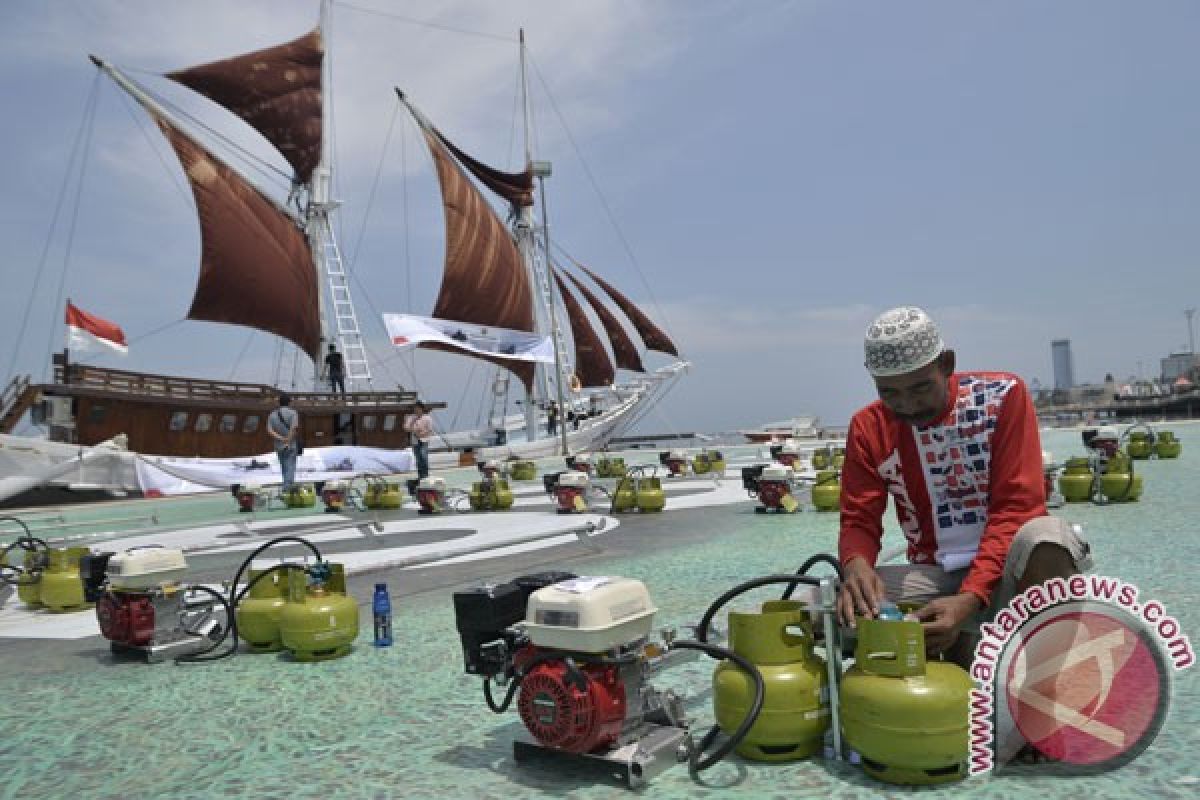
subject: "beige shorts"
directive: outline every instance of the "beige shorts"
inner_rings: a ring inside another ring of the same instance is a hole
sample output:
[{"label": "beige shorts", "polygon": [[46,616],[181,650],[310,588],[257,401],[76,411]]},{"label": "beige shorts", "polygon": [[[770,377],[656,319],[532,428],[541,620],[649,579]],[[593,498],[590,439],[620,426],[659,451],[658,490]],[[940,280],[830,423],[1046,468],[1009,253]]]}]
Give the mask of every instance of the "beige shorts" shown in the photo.
[{"label": "beige shorts", "polygon": [[[1046,543],[1059,545],[1069,552],[1078,571],[1085,572],[1093,567],[1089,545],[1077,529],[1064,519],[1045,515],[1031,520],[1020,528],[1014,537],[1006,560],[1002,579],[994,593],[990,604],[978,614],[974,624],[966,627],[977,629],[978,625],[989,620],[1000,609],[1004,608],[1014,596],[1017,583],[1024,571],[1031,553],[1037,545]],[[888,599],[893,602],[925,603],[937,597],[957,594],[969,568],[947,572],[940,565],[912,564],[884,564],[876,568],[885,585]]]}]

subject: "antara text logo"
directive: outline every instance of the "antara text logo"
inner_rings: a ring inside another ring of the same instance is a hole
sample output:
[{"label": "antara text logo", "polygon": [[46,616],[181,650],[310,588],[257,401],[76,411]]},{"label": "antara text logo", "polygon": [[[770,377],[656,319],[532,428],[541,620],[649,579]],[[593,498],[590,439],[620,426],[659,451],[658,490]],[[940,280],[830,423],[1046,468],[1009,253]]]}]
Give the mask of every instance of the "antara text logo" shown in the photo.
[{"label": "antara text logo", "polygon": [[1121,766],[1136,758],[1155,738],[1167,714],[1171,674],[1191,667],[1195,659],[1189,639],[1159,601],[1139,602],[1138,588],[1116,578],[1099,575],[1080,575],[1052,580],[1025,590],[983,627],[970,673],[977,686],[972,690],[970,708],[970,774],[988,773],[1028,744],[1050,759],[1079,772],[1102,772]]}]

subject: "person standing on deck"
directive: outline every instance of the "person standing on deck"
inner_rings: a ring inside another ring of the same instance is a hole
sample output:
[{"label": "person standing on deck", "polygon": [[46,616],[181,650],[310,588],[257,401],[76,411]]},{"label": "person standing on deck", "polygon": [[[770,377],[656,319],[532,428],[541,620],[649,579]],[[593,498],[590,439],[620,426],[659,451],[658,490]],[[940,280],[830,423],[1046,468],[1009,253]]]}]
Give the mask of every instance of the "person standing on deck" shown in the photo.
[{"label": "person standing on deck", "polygon": [[547,408],[547,434],[553,437],[557,432],[557,424],[559,411],[557,403],[552,401]]},{"label": "person standing on deck", "polygon": [[345,367],[343,355],[336,348],[336,344],[330,343],[328,347],[328,352],[324,361],[324,373],[330,384],[330,391],[345,394]]},{"label": "person standing on deck", "polygon": [[285,392],[280,392],[278,399],[279,406],[268,416],[267,431],[272,439],[282,474],[282,490],[285,494],[293,488],[298,453],[297,436],[299,418],[297,412],[290,408],[291,396]]},{"label": "person standing on deck", "polygon": [[429,443],[432,438],[434,430],[432,418],[428,412],[427,406],[423,403],[417,402],[414,407],[417,413],[408,418],[405,425],[405,430],[411,433],[413,437],[412,446],[419,479],[427,478],[429,474],[428,453]]}]

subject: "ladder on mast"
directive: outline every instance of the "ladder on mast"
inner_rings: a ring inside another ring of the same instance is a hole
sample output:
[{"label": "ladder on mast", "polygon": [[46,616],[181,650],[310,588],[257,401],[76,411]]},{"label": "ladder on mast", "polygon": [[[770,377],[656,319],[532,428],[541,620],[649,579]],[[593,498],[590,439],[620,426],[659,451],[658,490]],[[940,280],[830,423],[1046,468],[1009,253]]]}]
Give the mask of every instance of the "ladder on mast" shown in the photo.
[{"label": "ladder on mast", "polygon": [[369,387],[372,378],[366,353],[339,247],[326,220],[321,225],[321,244],[324,268],[328,279],[335,328],[333,332],[339,343],[346,370],[347,381],[365,381]]}]

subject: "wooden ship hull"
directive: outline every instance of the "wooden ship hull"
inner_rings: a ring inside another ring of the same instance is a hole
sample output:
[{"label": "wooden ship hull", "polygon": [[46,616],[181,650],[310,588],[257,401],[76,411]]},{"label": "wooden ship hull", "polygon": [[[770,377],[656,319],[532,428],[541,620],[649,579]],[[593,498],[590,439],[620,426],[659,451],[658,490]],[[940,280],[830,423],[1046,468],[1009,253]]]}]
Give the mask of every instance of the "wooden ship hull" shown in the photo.
[{"label": "wooden ship hull", "polygon": [[[267,417],[278,405],[279,389],[261,384],[213,381],[135,372],[68,363],[64,353],[54,355],[54,382],[26,386],[27,400],[36,418],[48,427],[50,440],[87,446],[99,444],[123,434],[129,451],[152,455],[223,458],[242,457],[270,452],[274,448],[266,429]],[[412,414],[417,393],[405,391],[339,393],[291,392],[291,407],[299,413],[302,439],[306,447],[345,445],[400,449],[411,446],[410,435],[404,428],[405,419]]]}]

